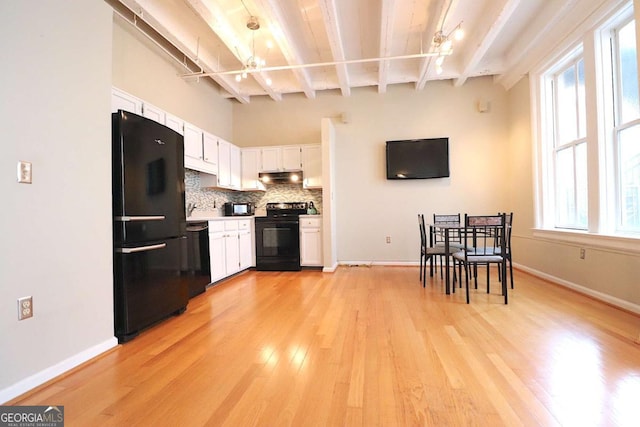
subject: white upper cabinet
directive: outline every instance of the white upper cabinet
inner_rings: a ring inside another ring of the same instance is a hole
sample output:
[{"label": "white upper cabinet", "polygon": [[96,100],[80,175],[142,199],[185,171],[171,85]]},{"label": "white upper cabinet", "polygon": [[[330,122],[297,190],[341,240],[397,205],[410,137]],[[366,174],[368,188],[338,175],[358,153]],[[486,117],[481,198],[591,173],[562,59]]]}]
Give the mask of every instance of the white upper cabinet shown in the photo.
[{"label": "white upper cabinet", "polygon": [[223,139],[218,139],[218,165],[217,186],[222,187],[229,188],[231,183],[231,144]]},{"label": "white upper cabinet", "polygon": [[164,125],[166,121],[165,119],[166,113],[161,109],[151,104],[145,102],[142,106],[142,115],[145,117],[155,121]]},{"label": "white upper cabinet", "polygon": [[280,170],[280,159],[279,161],[280,153],[280,147],[271,147],[267,148],[261,148],[260,171],[263,172],[276,172]]},{"label": "white upper cabinet", "polygon": [[241,150],[232,144],[204,131],[196,126],[166,112],[159,108],[121,90],[116,88],[112,88],[112,113],[119,109],[141,115],[164,125],[184,136],[184,167],[206,173],[201,176],[201,186],[206,187],[219,187],[238,190],[242,189],[241,164]]},{"label": "white upper cabinet", "polygon": [[301,170],[302,166],[301,155],[301,146],[282,146],[281,149],[281,170],[286,171],[290,171]]},{"label": "white upper cabinet", "polygon": [[264,186],[258,181],[258,172],[264,172],[303,171],[303,186],[310,189],[322,187],[322,150],[320,144],[311,144],[307,145],[255,147],[242,149],[242,190],[265,190]]},{"label": "white upper cabinet", "polygon": [[302,145],[302,159],[303,181],[303,188],[322,188],[322,156],[321,145]]},{"label": "white upper cabinet", "polygon": [[265,190],[264,186],[259,181],[259,167],[261,150],[258,148],[241,149],[241,190]]},{"label": "white upper cabinet", "polygon": [[203,135],[201,130],[190,123],[184,122],[184,150],[185,156],[199,161],[203,161],[202,135]]},{"label": "white upper cabinet", "polygon": [[270,172],[291,171],[300,170],[302,166],[301,163],[301,150],[300,146],[278,146],[274,147],[261,147],[261,172]]},{"label": "white upper cabinet", "polygon": [[218,150],[218,139],[213,135],[203,131],[203,151],[204,157],[203,159],[210,173],[217,175],[218,173],[219,162],[218,157],[219,157]]},{"label": "white upper cabinet", "polygon": [[182,135],[184,134],[184,121],[181,119],[168,113],[165,113],[165,124],[166,126]]},{"label": "white upper cabinet", "polygon": [[230,143],[230,188],[238,190],[242,189],[241,188],[241,152],[240,148]]},{"label": "white upper cabinet", "polygon": [[142,114],[142,101],[134,96],[115,88],[112,88],[112,99],[111,97],[112,112],[117,112],[118,110],[122,110],[134,113],[140,115]]}]

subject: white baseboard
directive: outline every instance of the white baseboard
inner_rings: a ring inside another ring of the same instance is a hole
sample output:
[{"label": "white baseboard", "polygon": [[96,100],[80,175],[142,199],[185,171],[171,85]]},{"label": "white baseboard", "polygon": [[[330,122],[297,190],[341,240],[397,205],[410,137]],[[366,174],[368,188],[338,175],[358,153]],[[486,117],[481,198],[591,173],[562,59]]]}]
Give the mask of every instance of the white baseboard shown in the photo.
[{"label": "white baseboard", "polygon": [[24,379],[4,389],[0,390],[0,402],[4,403],[19,396],[24,393],[70,370],[118,345],[117,339],[113,337],[105,341],[68,358],[31,376]]},{"label": "white baseboard", "polygon": [[340,261],[338,265],[351,266],[368,266],[366,267],[375,266],[419,266],[419,262],[411,261]]},{"label": "white baseboard", "polygon": [[566,287],[593,298],[622,309],[632,312],[636,314],[640,314],[640,305],[634,304],[629,302],[598,291],[593,290],[577,284],[551,275],[529,267],[514,263],[514,267],[520,270],[562,286]]},{"label": "white baseboard", "polygon": [[322,271],[324,272],[331,273],[335,272],[338,266],[338,263],[336,262],[331,266],[327,267],[323,267]]}]

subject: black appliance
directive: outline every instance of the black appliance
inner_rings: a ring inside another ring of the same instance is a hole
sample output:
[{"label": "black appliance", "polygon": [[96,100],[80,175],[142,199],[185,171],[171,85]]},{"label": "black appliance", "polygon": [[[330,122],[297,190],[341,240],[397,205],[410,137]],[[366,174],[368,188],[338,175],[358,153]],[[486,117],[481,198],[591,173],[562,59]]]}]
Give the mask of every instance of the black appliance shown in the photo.
[{"label": "black appliance", "polygon": [[224,216],[249,216],[254,214],[254,208],[252,203],[246,202],[228,202],[224,204]]},{"label": "black appliance", "polygon": [[206,286],[211,283],[210,258],[208,228],[208,222],[191,222],[186,225],[186,246],[185,250],[186,256],[186,270],[185,279],[188,285],[189,293],[189,297],[191,298],[202,293],[206,290]]},{"label": "black appliance", "polygon": [[259,172],[259,180],[264,184],[302,184],[303,180],[303,173],[300,169],[300,171],[274,172]]},{"label": "black appliance", "polygon": [[296,202],[294,203],[267,203],[266,207],[267,217],[256,217],[255,221],[256,241],[256,269],[260,271],[301,271],[300,260],[299,215],[307,213],[307,202]]},{"label": "black appliance", "polygon": [[388,180],[441,178],[450,176],[449,161],[449,138],[424,138],[426,139],[386,141],[386,171]]},{"label": "black appliance", "polygon": [[114,312],[115,334],[120,342],[125,342],[133,338],[144,328],[170,315],[183,313],[188,302],[188,291],[186,282],[182,279],[183,246],[185,231],[184,148],[182,135],[152,120],[120,110],[112,115],[112,175],[114,254]]}]

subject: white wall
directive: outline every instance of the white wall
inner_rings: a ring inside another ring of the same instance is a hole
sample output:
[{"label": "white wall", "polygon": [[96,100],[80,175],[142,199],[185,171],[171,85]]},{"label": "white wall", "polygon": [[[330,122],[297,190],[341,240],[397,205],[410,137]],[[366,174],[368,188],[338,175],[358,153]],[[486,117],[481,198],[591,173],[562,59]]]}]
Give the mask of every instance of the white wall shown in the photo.
[{"label": "white wall", "polygon": [[[8,55],[0,72],[0,98],[2,102],[3,154],[0,158],[3,235],[0,243],[0,404],[92,357],[117,344],[113,334],[113,303],[111,197],[111,144],[110,101],[112,85],[118,87],[223,138],[232,139],[232,102],[221,97],[216,86],[205,81],[189,83],[180,78],[175,62],[129,25],[113,14],[111,7],[101,1],[71,0],[0,1],[0,44]],[[34,297],[34,318],[17,322],[17,298],[29,295]],[[16,165],[19,159],[33,163],[33,185],[16,184]]]},{"label": "white wall", "polygon": [[[0,2],[0,44],[5,55],[0,71],[1,127],[3,131],[0,165],[0,180],[2,236],[0,245],[0,403],[115,344],[113,333],[111,228],[110,99],[111,79],[111,10],[104,2],[80,0],[25,0]],[[17,321],[17,298],[33,295],[34,318]],[[33,184],[17,184],[16,165],[19,160],[33,162]]]},{"label": "white wall", "polygon": [[[493,84],[492,78],[476,78],[457,88],[448,81],[430,82],[423,91],[416,91],[412,85],[390,86],[386,94],[379,94],[372,88],[352,90],[352,97],[342,97],[338,92],[320,93],[314,101],[300,96],[288,96],[279,104],[267,99],[253,99],[249,105],[234,104],[234,121],[245,125],[234,127],[234,142],[242,146],[308,143],[320,142],[320,122],[322,117],[338,117],[342,111],[348,113],[349,123],[343,124],[336,120],[335,164],[335,190],[337,217],[337,249],[339,262],[417,262],[419,254],[419,236],[416,213],[423,213],[429,217],[434,213],[491,213],[509,209],[506,178],[501,179],[499,173],[507,171],[508,135],[507,93],[501,86]],[[385,162],[385,141],[395,139],[437,137],[450,137],[451,177],[447,179],[396,181],[386,181]],[[477,100],[490,102],[490,111],[483,113],[477,112]],[[391,237],[391,244],[385,244],[386,235]]]},{"label": "white wall", "polygon": [[[640,258],[636,253],[627,253],[623,251],[566,242],[550,241],[534,236],[535,219],[534,214],[534,164],[531,127],[529,81],[526,77],[509,91],[509,146],[510,170],[508,182],[509,205],[514,207],[514,230],[512,238],[514,261],[526,270],[629,310],[640,313],[640,293],[638,289],[638,269]],[[579,251],[581,247],[586,249],[587,256],[585,260],[579,259]]]},{"label": "white wall", "polygon": [[185,69],[172,59],[139,31],[114,13],[113,38],[113,85],[195,125],[200,128],[224,139],[231,140],[233,123],[231,101],[220,96],[217,86],[209,78],[203,78],[198,81],[181,79],[179,75],[185,73]]}]

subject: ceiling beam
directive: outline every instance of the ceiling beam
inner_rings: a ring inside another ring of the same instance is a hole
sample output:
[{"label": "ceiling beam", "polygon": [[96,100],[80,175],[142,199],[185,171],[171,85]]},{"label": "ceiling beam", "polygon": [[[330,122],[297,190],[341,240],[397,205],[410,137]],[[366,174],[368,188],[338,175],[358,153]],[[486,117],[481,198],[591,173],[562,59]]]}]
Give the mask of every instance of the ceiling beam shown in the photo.
[{"label": "ceiling beam", "polygon": [[[475,46],[465,60],[463,64],[462,71],[459,76],[454,82],[454,86],[458,87],[463,85],[469,76],[470,77],[476,69],[478,65],[490,48],[519,5],[522,0],[506,0],[499,11],[497,12],[497,16],[488,16],[482,23],[478,25],[479,29],[472,34],[467,46]],[[476,45],[475,40],[480,40]],[[481,36],[482,32],[485,35]]]},{"label": "ceiling beam", "polygon": [[[193,51],[190,46],[198,46],[197,40],[189,40],[189,29],[179,27],[173,19],[167,15],[166,10],[154,0],[109,0],[108,3],[112,3],[118,2],[131,11],[137,17],[132,20],[127,17],[123,17],[143,32],[145,31],[134,23],[136,19],[140,19],[148,25],[168,42],[174,46],[187,57],[208,73],[215,73],[221,71],[217,66],[210,65],[215,62],[205,54]],[[212,79],[222,88],[241,103],[249,103],[249,98],[245,95],[241,94],[237,88],[233,79],[225,76],[212,74]],[[152,35],[145,34],[149,37],[153,39]],[[113,3],[114,11],[116,9]]]},{"label": "ceiling beam", "polygon": [[[338,62],[346,60],[343,45],[341,34],[339,26],[335,0],[318,0],[318,4],[322,13],[326,31],[334,61]],[[336,69],[338,77],[338,82],[343,96],[350,96],[350,86],[347,65],[342,63],[336,65]]]},{"label": "ceiling beam", "polygon": [[[379,57],[391,57],[396,4],[396,0],[381,0],[381,18],[380,41],[380,46]],[[379,64],[378,75],[378,93],[385,93],[387,88],[389,67],[390,67],[390,62],[386,60],[382,60]]]},{"label": "ceiling beam", "polygon": [[[241,65],[245,63],[246,59],[254,54],[245,44],[240,42],[240,36],[235,32],[226,15],[216,2],[205,2],[201,0],[186,0],[195,11],[200,14],[207,24],[226,46],[229,51],[234,55]],[[282,95],[274,91],[271,86],[267,81],[268,77],[263,73],[251,73],[254,79],[272,99],[278,101],[282,100]]]},{"label": "ceiling beam", "polygon": [[[279,26],[277,32],[272,29],[271,33],[286,60],[289,65],[304,63],[300,50],[295,44],[295,38],[288,29],[289,27],[287,20],[284,16],[280,1],[274,0],[254,0],[255,4],[261,9],[262,13],[267,21]],[[307,70],[298,68],[292,70],[306,96],[311,99],[315,98],[316,94],[311,82],[311,79]]]},{"label": "ceiling beam", "polygon": [[[426,51],[430,51],[432,46],[433,36],[437,30],[438,30],[442,27],[448,3],[456,0],[441,0],[429,2],[429,6],[427,18],[428,22],[424,31],[425,31],[423,50]],[[415,86],[416,90],[423,90],[429,78],[429,73],[431,65],[433,62],[431,57],[425,57],[420,63],[417,81]]]},{"label": "ceiling beam", "polygon": [[541,48],[546,52],[553,46],[543,42],[566,17],[566,14],[573,10],[579,10],[575,7],[579,0],[547,0],[544,7],[532,22],[528,25],[526,29],[513,44],[505,56],[505,64],[507,72],[496,77],[495,82],[501,84],[507,89],[520,80],[521,77],[528,72],[535,62],[539,60],[532,52]]}]

